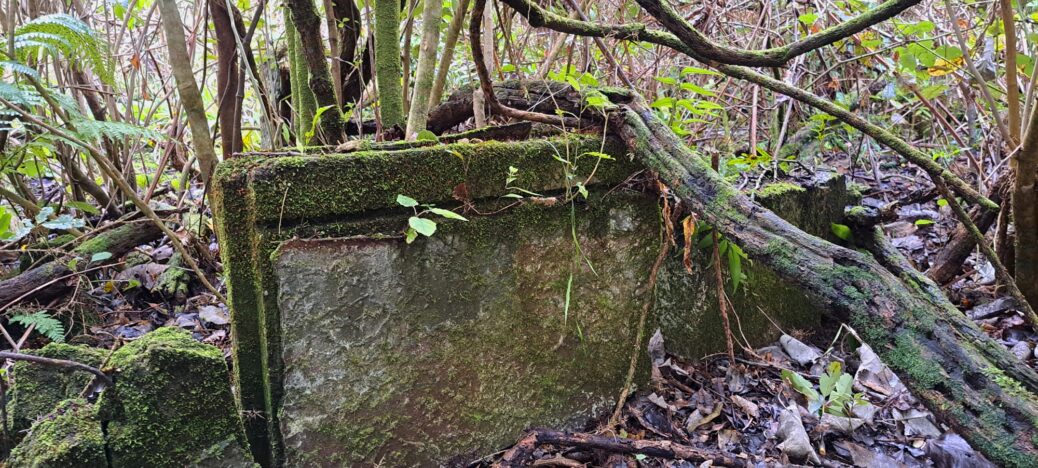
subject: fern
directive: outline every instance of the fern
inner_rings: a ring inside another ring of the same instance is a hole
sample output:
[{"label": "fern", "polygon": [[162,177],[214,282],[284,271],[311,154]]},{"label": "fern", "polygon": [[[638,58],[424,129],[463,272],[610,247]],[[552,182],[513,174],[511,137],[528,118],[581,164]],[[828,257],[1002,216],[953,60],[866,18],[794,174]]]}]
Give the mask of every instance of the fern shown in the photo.
[{"label": "fern", "polygon": [[10,321],[28,327],[34,325],[37,332],[54,342],[64,342],[65,329],[62,323],[58,320],[49,315],[46,311],[41,310],[31,314],[16,315],[10,318]]},{"label": "fern", "polygon": [[153,130],[125,123],[119,122],[100,121],[89,119],[75,120],[75,126],[78,132],[78,137],[98,140],[96,139],[107,138],[114,140],[126,140],[140,138],[146,138],[157,140],[162,138],[161,134]]},{"label": "fern", "polygon": [[43,99],[37,91],[26,86],[21,86],[0,81],[0,97],[20,107],[30,107],[45,104]]},{"label": "fern", "polygon": [[114,63],[105,41],[88,26],[77,18],[66,14],[52,14],[36,18],[19,26],[15,31],[14,43],[19,59],[27,63],[34,56],[44,52],[55,53],[59,52],[71,61],[80,61],[89,65],[90,69],[106,83],[110,84],[114,83]]}]

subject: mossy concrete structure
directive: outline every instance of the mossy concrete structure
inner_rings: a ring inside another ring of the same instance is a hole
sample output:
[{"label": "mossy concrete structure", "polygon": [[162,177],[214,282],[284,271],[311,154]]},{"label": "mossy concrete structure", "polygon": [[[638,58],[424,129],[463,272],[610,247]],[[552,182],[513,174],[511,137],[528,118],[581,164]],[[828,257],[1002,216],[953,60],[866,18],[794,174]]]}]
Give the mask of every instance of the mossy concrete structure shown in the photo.
[{"label": "mossy concrete structure", "polygon": [[[661,326],[670,350],[692,357],[723,350],[724,342],[708,255],[697,249],[694,273],[686,273],[679,248],[665,261],[655,292],[645,285],[664,233],[657,199],[623,184],[640,170],[617,141],[571,136],[546,140],[464,143],[385,151],[369,149],[348,154],[260,156],[230,160],[217,167],[213,197],[232,311],[236,389],[256,460],[271,466],[386,466],[446,464],[496,450],[532,426],[578,426],[609,410],[624,381],[643,304],[655,293],[648,333]],[[776,331],[761,311],[788,328],[812,328],[819,317],[800,293],[785,288],[770,272],[746,264],[747,288],[732,295],[744,334],[755,342],[773,338]],[[818,236],[830,236],[830,222],[838,221],[849,198],[840,178],[814,188],[762,190],[759,196],[766,205],[785,206],[791,219]],[[474,203],[467,222],[443,221],[434,235],[406,244],[401,234],[413,212],[395,203],[400,194],[443,208],[457,206],[459,198]],[[551,196],[565,190],[568,170],[558,159],[576,162],[572,181],[590,178],[588,199],[572,203],[528,203],[512,207],[505,181],[513,167],[517,178],[507,186]],[[613,159],[591,157],[588,153],[608,153]]]},{"label": "mossy concrete structure", "polygon": [[[51,344],[36,354],[51,357],[76,358],[101,366],[112,375],[115,385],[104,390],[96,403],[89,403],[78,396],[91,374],[28,363],[31,367],[16,366],[14,393],[16,397],[11,403],[11,414],[34,416],[24,438],[13,450],[7,465],[15,467],[172,467],[193,466],[254,467],[242,425],[230,390],[226,362],[219,348],[195,341],[189,333],[177,328],[165,327],[149,333],[111,353],[88,347]],[[60,376],[71,376],[77,379],[62,380]]]}]

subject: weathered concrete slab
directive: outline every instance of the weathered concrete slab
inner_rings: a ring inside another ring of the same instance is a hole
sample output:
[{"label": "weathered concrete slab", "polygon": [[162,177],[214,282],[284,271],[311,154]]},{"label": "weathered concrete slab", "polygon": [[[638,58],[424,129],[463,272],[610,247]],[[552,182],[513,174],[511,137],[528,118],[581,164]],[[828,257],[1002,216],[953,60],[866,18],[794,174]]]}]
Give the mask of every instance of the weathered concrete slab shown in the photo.
[{"label": "weathered concrete slab", "polygon": [[285,376],[281,425],[287,460],[303,465],[348,466],[380,460],[388,466],[424,465],[489,450],[515,439],[516,430],[532,425],[578,425],[609,408],[625,378],[633,336],[645,294],[641,287],[658,249],[657,209],[651,200],[615,197],[624,201],[601,201],[578,217],[577,231],[587,258],[576,265],[567,209],[524,209],[519,213],[455,224],[432,238],[409,245],[397,240],[348,239],[286,242],[275,260],[282,323]]},{"label": "weathered concrete slab", "polygon": [[[230,285],[238,392],[257,460],[267,465],[427,465],[491,451],[515,438],[526,426],[579,424],[611,407],[629,363],[638,315],[647,296],[643,285],[660,245],[661,224],[654,196],[610,190],[638,169],[613,140],[604,147],[615,159],[586,158],[577,165],[576,181],[594,170],[589,203],[571,207],[527,205],[490,216],[468,215],[471,221],[442,223],[435,236],[406,245],[400,235],[409,213],[394,203],[397,193],[446,207],[467,194],[485,213],[501,207],[509,166],[520,169],[515,186],[544,193],[564,188],[564,172],[556,157],[568,159],[603,147],[594,137],[521,142],[444,145],[400,151],[237,160],[219,166],[214,196],[223,258]],[[662,269],[649,329],[662,326],[670,348],[693,357],[724,349],[711,274],[686,274],[678,249]],[[768,339],[775,332],[756,307],[788,328],[811,328],[819,320],[796,291],[785,290],[775,277],[746,263],[749,291],[732,294],[744,333],[752,340]],[[827,212],[841,213],[844,200],[835,196],[832,209],[812,208],[792,222],[810,220],[817,235],[828,233]],[[770,191],[761,198],[810,195],[795,189]],[[706,252],[698,252],[696,266],[707,272]],[[575,257],[574,234],[586,259]]]}]

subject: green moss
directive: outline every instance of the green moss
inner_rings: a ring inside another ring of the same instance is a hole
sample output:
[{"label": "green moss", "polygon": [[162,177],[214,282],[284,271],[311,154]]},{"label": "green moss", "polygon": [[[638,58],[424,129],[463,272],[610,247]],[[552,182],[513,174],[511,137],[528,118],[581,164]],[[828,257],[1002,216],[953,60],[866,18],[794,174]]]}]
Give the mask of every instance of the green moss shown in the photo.
[{"label": "green moss", "polygon": [[[92,380],[92,375],[84,372],[70,372],[60,369],[23,361],[19,361],[14,364],[13,373],[16,383],[12,391],[9,407],[12,431],[17,434],[29,428],[32,422],[42,416],[51,412],[60,401],[76,397]],[[106,351],[85,346],[76,346],[60,343],[51,343],[38,350],[25,351],[30,354],[55,359],[71,360],[93,366],[99,366],[104,358]]]},{"label": "green moss", "polygon": [[399,36],[400,10],[400,2],[396,0],[376,0],[374,4],[375,22],[375,66],[382,122],[385,127],[390,127],[394,125],[404,125],[406,117],[404,110],[404,93],[401,82],[403,72],[402,68]]},{"label": "green moss", "polygon": [[1030,392],[1018,381],[1008,376],[1000,369],[993,367],[987,367],[982,371],[985,375],[994,380],[997,385],[1010,394],[1018,398],[1025,400],[1034,401],[1034,395]]},{"label": "green moss", "polygon": [[45,416],[33,426],[29,434],[11,453],[8,466],[29,466],[43,468],[92,468],[106,466],[105,443],[101,424],[97,417],[96,408],[80,398],[62,401],[53,412]]},{"label": "green moss", "polygon": [[198,456],[210,446],[230,440],[247,448],[241,424],[227,382],[227,372],[222,353],[218,348],[195,341],[188,332],[173,328],[161,328],[122,347],[112,355],[108,368],[115,370],[116,387],[106,390],[99,402],[99,413],[107,426],[107,439],[113,466],[174,467]]},{"label": "green moss", "polygon": [[762,198],[767,198],[784,195],[790,193],[804,193],[808,190],[799,185],[787,182],[773,182],[762,187],[755,192],[756,196]]},{"label": "green moss", "polygon": [[945,375],[941,372],[939,367],[933,365],[931,361],[923,355],[922,347],[916,342],[912,332],[905,331],[895,336],[893,349],[882,353],[883,360],[898,372],[908,375],[912,380],[917,388],[934,388],[937,384],[947,380]]}]

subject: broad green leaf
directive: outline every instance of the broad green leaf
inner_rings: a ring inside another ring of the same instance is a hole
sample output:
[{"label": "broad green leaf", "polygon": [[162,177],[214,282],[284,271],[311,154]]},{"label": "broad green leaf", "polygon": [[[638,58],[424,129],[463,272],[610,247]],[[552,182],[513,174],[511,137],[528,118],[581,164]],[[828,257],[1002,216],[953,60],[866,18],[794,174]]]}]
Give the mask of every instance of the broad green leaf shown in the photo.
[{"label": "broad green leaf", "polygon": [[405,240],[407,244],[411,244],[417,237],[417,233],[414,229],[410,228],[408,228],[405,232]]},{"label": "broad green leaf", "polygon": [[398,194],[396,200],[399,205],[406,207],[414,207],[418,205],[418,202],[414,199],[410,197],[400,194]]},{"label": "broad green leaf", "polygon": [[913,223],[917,226],[926,226],[935,224],[936,223],[932,220],[926,219],[918,219]]},{"label": "broad green leaf", "polygon": [[111,258],[113,255],[112,253],[106,251],[94,253],[91,257],[90,262],[100,262]]},{"label": "broad green leaf", "polygon": [[799,374],[788,370],[782,370],[781,374],[782,378],[789,382],[793,389],[805,396],[811,402],[816,402],[821,400],[819,395],[808,380]]},{"label": "broad green leaf", "polygon": [[420,234],[427,236],[431,236],[436,232],[437,224],[433,221],[425,218],[415,217],[410,217],[408,221],[409,226]]},{"label": "broad green leaf", "polygon": [[449,210],[438,208],[429,208],[429,211],[445,218],[459,220],[463,221],[467,221],[467,219],[461,215]]},{"label": "broad green leaf", "polygon": [[693,67],[689,66],[682,69],[680,73],[682,77],[692,74],[709,75],[723,76],[721,73],[716,71],[697,67]]},{"label": "broad green leaf", "polygon": [[831,232],[839,238],[845,241],[851,241],[853,236],[851,229],[849,226],[842,224],[835,223],[831,223]]}]

